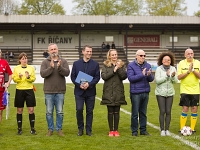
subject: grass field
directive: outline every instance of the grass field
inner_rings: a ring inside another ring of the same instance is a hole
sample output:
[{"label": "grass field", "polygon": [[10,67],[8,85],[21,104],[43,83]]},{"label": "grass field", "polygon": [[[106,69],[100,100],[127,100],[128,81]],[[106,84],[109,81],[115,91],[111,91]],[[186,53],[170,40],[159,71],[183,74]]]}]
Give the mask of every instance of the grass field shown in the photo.
[{"label": "grass field", "polygon": [[[66,135],[63,137],[59,137],[55,131],[52,137],[46,137],[47,130],[47,126],[45,114],[45,109],[43,89],[43,84],[35,84],[37,91],[36,90],[37,105],[35,108],[36,122],[35,127],[38,135],[31,135],[28,118],[28,113],[26,108],[24,109],[23,122],[23,135],[16,135],[17,131],[16,110],[13,106],[15,91],[15,85],[11,85],[8,90],[11,94],[10,103],[10,114],[8,120],[5,119],[5,111],[4,111],[2,124],[0,126],[0,133],[4,136],[0,136],[0,149],[5,150],[50,150],[55,150],[59,149],[68,150],[87,150],[91,149],[98,150],[129,150],[133,149],[142,150],[146,149],[151,150],[159,149],[168,150],[183,150],[200,149],[200,124],[199,119],[196,126],[197,135],[187,136],[189,137],[178,136],[179,124],[179,119],[181,112],[181,107],[178,106],[179,100],[179,84],[175,84],[176,94],[174,101],[172,111],[172,117],[170,129],[172,136],[166,137],[161,137],[160,135],[158,117],[158,108],[156,99],[154,94],[155,84],[152,82],[150,97],[148,107],[148,122],[153,124],[154,128],[151,126],[147,126],[148,132],[153,136],[144,136],[132,137],[130,127],[130,114],[122,112],[120,114],[120,122],[119,127],[120,137],[108,137],[107,111],[106,106],[100,105],[100,101],[96,98],[96,103],[94,111],[93,132],[93,136],[90,137],[85,135],[81,137],[77,137],[77,129],[75,113],[75,105],[73,91],[73,84],[67,84],[67,92],[65,96],[64,115],[63,131]],[[129,95],[129,84],[125,84],[126,98],[128,105],[122,107],[125,111],[130,112],[131,106]],[[102,92],[102,84],[97,84],[97,98],[101,98]],[[193,148],[183,143],[188,143],[192,142],[194,148]],[[187,126],[190,124],[190,120],[188,116]]]}]

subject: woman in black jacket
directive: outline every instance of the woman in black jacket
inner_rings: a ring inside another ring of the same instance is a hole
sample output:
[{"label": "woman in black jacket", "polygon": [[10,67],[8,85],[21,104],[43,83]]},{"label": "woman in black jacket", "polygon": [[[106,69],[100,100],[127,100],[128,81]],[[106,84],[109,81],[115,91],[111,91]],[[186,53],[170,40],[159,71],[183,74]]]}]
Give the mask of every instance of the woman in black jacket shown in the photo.
[{"label": "woman in black jacket", "polygon": [[[124,81],[127,77],[126,69],[125,66],[124,62],[119,59],[118,58],[117,51],[114,49],[110,49],[107,54],[107,59],[108,60],[104,61],[104,64],[102,68],[101,76],[104,81],[103,92],[102,98],[101,105],[107,105],[108,115],[108,122],[110,130],[109,135],[110,136],[119,136],[118,127],[119,122],[119,118],[120,106],[122,105],[126,105],[127,103],[125,99],[124,90],[123,79]],[[114,121],[114,125],[113,127],[113,123]]]}]

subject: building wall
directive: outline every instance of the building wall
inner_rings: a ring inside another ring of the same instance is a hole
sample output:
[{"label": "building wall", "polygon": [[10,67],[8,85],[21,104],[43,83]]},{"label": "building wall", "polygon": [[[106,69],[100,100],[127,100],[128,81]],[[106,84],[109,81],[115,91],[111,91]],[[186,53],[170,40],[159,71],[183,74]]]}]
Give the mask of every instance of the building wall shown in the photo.
[{"label": "building wall", "polygon": [[[39,31],[41,32],[35,32],[33,36],[34,45],[33,43],[34,50],[35,49],[46,49],[49,43],[57,43],[59,47],[65,49],[70,48],[74,48],[79,45],[79,35],[71,32],[55,33],[51,34],[44,31],[43,32]],[[82,31],[81,34],[81,45],[83,46],[87,44],[93,46],[101,46],[102,42],[108,43],[105,40],[105,36],[113,36],[114,40],[116,46],[123,46],[125,45],[124,41],[125,35],[125,33],[119,34],[118,31],[111,32],[103,31]],[[29,32],[23,32],[15,31],[11,32],[7,31],[8,32],[1,32],[0,30],[0,36],[3,36],[3,42],[0,42],[0,47],[11,47],[9,46],[19,47],[23,46],[27,47],[31,47],[31,33]],[[200,40],[200,35],[193,33],[187,33],[187,34],[183,32],[184,33],[174,33],[174,35],[178,37],[178,42],[174,42],[174,46],[199,46],[200,42],[190,42],[190,37],[193,36],[198,36]],[[159,35],[160,39],[160,47],[164,47],[173,45],[172,44],[169,40],[171,36],[172,36],[170,32],[163,34],[162,34],[158,32],[150,32],[136,31],[132,31],[127,34],[136,35]],[[110,45],[112,41],[109,41]]]}]

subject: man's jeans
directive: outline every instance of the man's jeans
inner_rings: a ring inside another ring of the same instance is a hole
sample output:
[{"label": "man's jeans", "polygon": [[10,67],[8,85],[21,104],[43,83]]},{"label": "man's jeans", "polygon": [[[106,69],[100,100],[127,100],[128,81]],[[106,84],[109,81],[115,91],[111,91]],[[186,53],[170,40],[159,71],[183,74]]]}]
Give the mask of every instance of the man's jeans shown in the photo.
[{"label": "man's jeans", "polygon": [[76,105],[76,113],[78,129],[80,130],[84,130],[84,120],[83,114],[84,102],[86,106],[86,133],[89,132],[93,131],[92,130],[93,115],[93,111],[95,103],[95,96],[88,96],[85,94],[81,95],[83,96],[79,96],[75,95]]},{"label": "man's jeans", "polygon": [[53,131],[54,131],[54,121],[53,117],[54,107],[55,105],[56,113],[56,130],[59,131],[57,130],[62,130],[63,118],[64,114],[63,113],[64,95],[65,94],[59,94],[56,93],[52,94],[45,94],[46,113],[46,118],[48,125],[48,129],[49,129]]},{"label": "man's jeans", "polygon": [[146,132],[147,117],[146,116],[147,106],[149,97],[149,93],[141,93],[139,94],[132,94],[130,95],[132,106],[131,123],[131,127],[132,133],[138,133],[138,112],[139,114],[140,131],[140,133],[142,133]]}]

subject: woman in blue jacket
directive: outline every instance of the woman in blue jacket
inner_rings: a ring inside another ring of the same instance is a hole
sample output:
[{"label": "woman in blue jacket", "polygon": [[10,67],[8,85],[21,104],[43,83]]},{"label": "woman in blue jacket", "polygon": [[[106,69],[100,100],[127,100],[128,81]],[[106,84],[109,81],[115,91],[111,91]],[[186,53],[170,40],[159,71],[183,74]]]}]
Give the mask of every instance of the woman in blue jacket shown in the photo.
[{"label": "woman in blue jacket", "polygon": [[173,97],[175,93],[174,86],[173,88],[173,83],[177,83],[178,81],[176,74],[176,69],[174,66],[175,61],[174,54],[170,52],[162,52],[158,58],[158,62],[157,63],[159,67],[156,70],[155,75],[155,79],[156,85],[155,94],[157,99],[158,105],[160,111],[159,118],[161,132],[161,136],[165,136],[165,135],[169,136],[170,134],[169,129],[171,118],[171,110],[173,101]]}]

